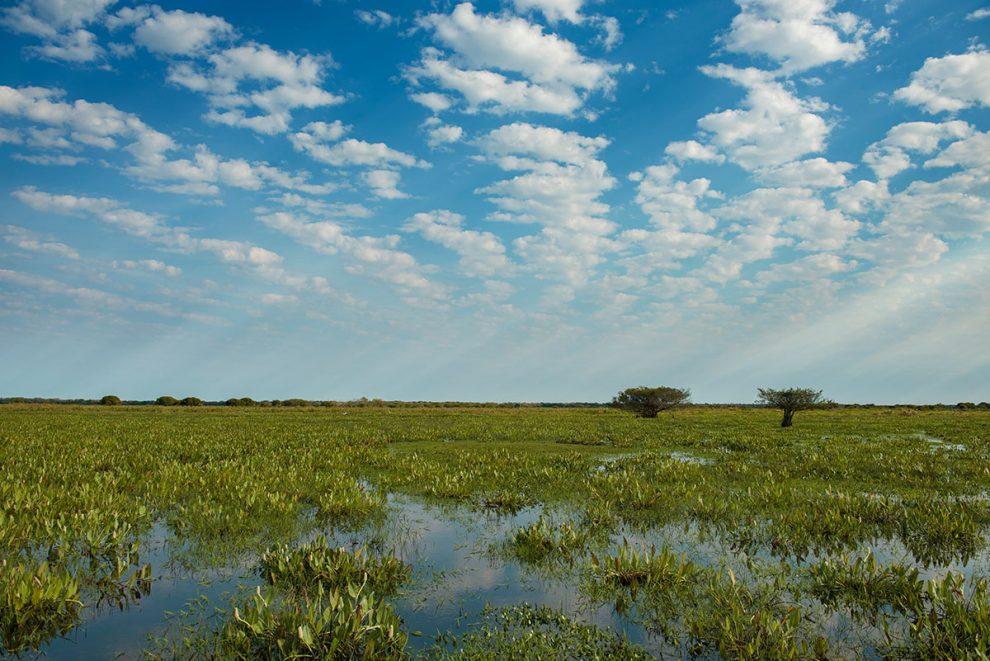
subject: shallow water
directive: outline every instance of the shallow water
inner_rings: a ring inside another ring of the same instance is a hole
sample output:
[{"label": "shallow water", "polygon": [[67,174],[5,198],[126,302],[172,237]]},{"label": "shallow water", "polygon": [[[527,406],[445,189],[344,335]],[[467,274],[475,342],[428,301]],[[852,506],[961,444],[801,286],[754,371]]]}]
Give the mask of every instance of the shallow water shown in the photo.
[{"label": "shallow water", "polygon": [[[526,603],[557,608],[580,621],[617,631],[655,653],[678,653],[629,615],[619,615],[612,603],[591,603],[580,589],[586,558],[579,558],[574,565],[538,569],[520,562],[504,551],[506,542],[518,528],[531,524],[543,515],[555,523],[575,519],[575,513],[531,507],[509,515],[463,507],[430,505],[408,497],[389,496],[386,520],[359,531],[343,532],[310,527],[297,541],[305,542],[324,534],[332,545],[348,548],[371,545],[375,552],[394,555],[413,566],[413,578],[393,603],[410,633],[410,652],[430,646],[439,632],[466,630],[487,605],[498,607]],[[108,607],[87,609],[81,625],[65,637],[48,642],[39,654],[54,659],[109,658],[137,658],[148,645],[150,636],[175,635],[169,628],[169,619],[198,599],[202,618],[217,610],[229,611],[233,602],[262,582],[257,570],[258,554],[221,568],[190,570],[175,560],[184,549],[164,523],[158,523],[142,544],[141,563],[150,562],[155,579],[150,593],[122,610]],[[612,548],[627,542],[636,548],[665,547],[702,567],[718,567],[728,562],[739,568],[747,556],[733,550],[727,539],[707,533],[695,523],[680,523],[642,530],[619,526],[605,546]],[[855,550],[858,555],[870,549],[879,561],[915,564],[910,552],[897,539],[872,541]],[[950,570],[969,576],[985,576],[990,568],[985,552],[972,560],[923,569],[921,578],[942,577]],[[838,643],[845,637],[848,619],[838,612],[823,626]],[[760,548],[750,557],[768,565],[782,562]],[[820,559],[812,554],[802,560],[784,559],[793,570]],[[868,644],[857,647],[857,653],[869,655],[874,649]],[[740,568],[736,572],[745,580],[747,572]]]}]

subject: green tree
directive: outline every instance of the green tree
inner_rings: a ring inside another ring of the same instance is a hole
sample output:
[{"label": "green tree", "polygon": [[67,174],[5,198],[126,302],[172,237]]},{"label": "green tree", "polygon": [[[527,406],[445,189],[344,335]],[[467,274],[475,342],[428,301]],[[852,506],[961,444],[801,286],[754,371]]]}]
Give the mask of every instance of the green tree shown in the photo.
[{"label": "green tree", "polygon": [[115,395],[106,395],[101,398],[100,403],[101,405],[112,406],[121,405],[122,403],[121,399]]},{"label": "green tree", "polygon": [[791,427],[792,423],[794,412],[816,408],[824,403],[821,397],[821,390],[815,390],[807,388],[795,388],[781,389],[759,388],[758,392],[759,396],[758,402],[764,404],[769,407],[782,409],[784,414],[780,427]]},{"label": "green tree", "polygon": [[668,410],[687,402],[690,397],[690,390],[663,386],[657,387],[647,387],[641,386],[626,389],[615,395],[610,406],[635,413],[638,417],[651,418],[656,418],[660,411]]},{"label": "green tree", "polygon": [[190,396],[182,399],[179,403],[182,406],[203,406],[203,402],[200,398]]},{"label": "green tree", "polygon": [[167,396],[161,396],[156,399],[156,405],[163,406],[175,406],[179,404],[179,400],[174,397],[165,395]]}]

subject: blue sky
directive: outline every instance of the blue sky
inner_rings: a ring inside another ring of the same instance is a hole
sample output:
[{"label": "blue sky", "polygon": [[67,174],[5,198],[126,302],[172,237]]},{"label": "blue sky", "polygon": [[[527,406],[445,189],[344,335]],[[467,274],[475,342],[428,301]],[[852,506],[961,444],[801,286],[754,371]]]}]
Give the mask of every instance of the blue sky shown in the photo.
[{"label": "blue sky", "polygon": [[757,387],[815,386],[837,401],[946,402],[990,400],[990,250],[990,7],[983,2],[759,0],[681,2],[560,0],[445,2],[126,3],[110,0],[27,0],[0,8],[0,169],[0,395],[79,397],[228,396],[602,402],[624,387],[642,384],[690,387],[696,401],[753,401]]}]

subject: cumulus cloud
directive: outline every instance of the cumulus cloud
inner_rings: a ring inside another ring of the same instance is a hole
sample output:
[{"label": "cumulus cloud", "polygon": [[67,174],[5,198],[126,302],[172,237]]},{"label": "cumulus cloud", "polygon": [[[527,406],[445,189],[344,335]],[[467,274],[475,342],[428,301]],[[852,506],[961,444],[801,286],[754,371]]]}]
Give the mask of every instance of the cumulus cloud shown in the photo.
[{"label": "cumulus cloud", "polygon": [[921,69],[912,74],[910,85],[894,91],[894,98],[910,104],[920,106],[930,113],[954,112],[975,106],[990,106],[990,51],[976,50],[967,53],[926,59]]},{"label": "cumulus cloud", "polygon": [[471,277],[489,277],[496,276],[505,277],[509,265],[504,246],[499,238],[492,233],[465,229],[463,216],[446,210],[438,210],[430,212],[418,213],[407,220],[402,229],[407,232],[414,232],[457,253],[460,257],[459,268],[464,275]]},{"label": "cumulus cloud", "polygon": [[693,161],[714,163],[719,164],[725,162],[725,156],[721,154],[711,145],[706,145],[694,140],[678,141],[669,143],[665,149],[665,153],[682,162]]},{"label": "cumulus cloud", "polygon": [[818,99],[801,99],[796,96],[782,83],[773,79],[770,75],[757,69],[739,69],[725,65],[703,66],[702,71],[710,76],[729,80],[745,88],[747,92],[741,108],[731,109],[706,115],[698,121],[699,128],[709,133],[708,141],[723,151],[730,160],[747,169],[776,165],[795,160],[806,154],[824,151],[830,127],[818,113],[829,107]]},{"label": "cumulus cloud", "polygon": [[636,177],[638,181],[636,201],[653,225],[659,228],[678,231],[687,230],[705,232],[712,230],[716,224],[715,219],[707,212],[697,206],[707,198],[721,199],[721,195],[711,189],[711,182],[706,178],[697,178],[691,181],[677,180],[678,170],[673,164],[648,167],[645,172]]},{"label": "cumulus cloud", "polygon": [[401,176],[399,172],[392,170],[370,170],[362,174],[362,179],[372,192],[374,196],[383,199],[397,199],[408,198],[407,194],[399,190],[398,186]]},{"label": "cumulus cloud", "polygon": [[949,145],[937,155],[924,163],[924,168],[947,167],[990,168],[990,131],[985,132],[977,132],[954,142]]},{"label": "cumulus cloud", "polygon": [[414,167],[427,168],[430,164],[409,154],[393,149],[382,143],[373,143],[351,138],[332,144],[344,134],[338,121],[333,126],[322,123],[311,123],[302,130],[290,135],[289,139],[295,149],[310,156],[314,160],[336,166],[397,167]]},{"label": "cumulus cloud", "polygon": [[0,282],[31,289],[53,296],[63,296],[73,299],[78,305],[103,311],[108,310],[128,310],[153,314],[165,317],[179,317],[199,321],[210,319],[207,316],[195,313],[185,313],[170,306],[160,303],[136,300],[105,291],[87,287],[80,287],[49,278],[7,269],[0,269]]},{"label": "cumulus cloud", "polygon": [[699,272],[702,277],[719,282],[726,282],[739,277],[745,264],[771,258],[779,246],[793,245],[800,250],[811,252],[840,250],[859,230],[862,224],[846,216],[838,209],[829,209],[813,190],[802,188],[760,188],[733,199],[711,213],[723,221],[736,221],[727,228],[727,237]]},{"label": "cumulus cloud", "polygon": [[[168,136],[148,126],[137,116],[105,103],[93,103],[80,99],[70,102],[63,100],[64,94],[61,90],[38,87],[13,88],[0,85],[0,116],[5,115],[20,121],[41,124],[48,128],[29,127],[16,136],[21,143],[47,150],[121,149],[134,160],[123,172],[160,190],[201,195],[215,195],[220,184],[256,191],[264,184],[305,192],[318,193],[330,190],[327,185],[311,184],[303,175],[286,173],[266,163],[223,158],[201,145],[194,148],[192,158],[171,158],[173,152],[187,150]],[[42,155],[48,157],[35,162],[66,163],[60,156]]]},{"label": "cumulus cloud", "polygon": [[783,72],[792,73],[833,62],[853,62],[862,58],[867,50],[863,39],[870,31],[870,24],[850,12],[833,12],[834,0],[737,0],[741,11],[732,21],[731,30],[722,38],[729,51],[765,56],[779,63]]},{"label": "cumulus cloud", "polygon": [[879,179],[887,179],[912,167],[912,153],[931,154],[938,148],[941,142],[965,137],[972,133],[972,127],[966,122],[954,120],[940,123],[926,122],[910,122],[898,124],[890,129],[882,140],[870,145],[864,153],[863,162],[873,169]]},{"label": "cumulus cloud", "polygon": [[512,245],[537,277],[550,277],[563,280],[571,286],[578,286],[588,280],[597,265],[603,262],[605,253],[615,250],[617,246],[609,236],[617,226],[606,217],[610,207],[600,200],[601,195],[615,186],[615,179],[608,174],[606,165],[597,154],[609,144],[604,137],[590,137],[549,127],[515,123],[489,132],[477,142],[484,156],[508,172],[522,172],[510,178],[501,180],[480,189],[499,210],[488,217],[494,220],[541,225],[543,229],[536,235],[519,237]]},{"label": "cumulus cloud", "polygon": [[155,259],[147,259],[143,260],[116,260],[111,263],[114,269],[135,270],[145,270],[150,272],[161,273],[170,277],[176,277],[182,273],[181,268],[177,267]]},{"label": "cumulus cloud", "polygon": [[821,188],[839,188],[847,185],[845,174],[855,166],[851,163],[843,162],[833,162],[819,156],[818,158],[794,161],[776,166],[772,166],[758,171],[757,177],[763,183],[775,186],[788,187]]},{"label": "cumulus cloud", "polygon": [[448,124],[435,126],[427,129],[427,140],[430,147],[434,148],[459,142],[462,138],[464,133],[462,127]]},{"label": "cumulus cloud", "polygon": [[398,23],[398,18],[381,9],[374,10],[359,10],[355,11],[355,16],[363,23],[381,29],[387,28]]},{"label": "cumulus cloud", "polygon": [[154,53],[172,56],[178,55],[189,56],[201,54],[219,40],[234,35],[234,28],[221,17],[180,10],[165,11],[157,5],[130,7],[122,9],[107,21],[108,26],[112,29],[128,26],[134,27],[134,42]]},{"label": "cumulus cloud", "polygon": [[536,10],[540,11],[552,25],[562,20],[577,23],[582,22],[583,18],[580,12],[585,0],[513,0],[515,8],[521,12]]},{"label": "cumulus cloud", "polygon": [[573,43],[553,34],[545,33],[541,27],[520,17],[477,14],[471,3],[458,4],[450,14],[430,14],[417,20],[419,27],[430,31],[440,45],[453,51],[448,55],[435,48],[425,48],[420,63],[406,69],[406,78],[415,85],[431,80],[445,89],[457,92],[465,99],[469,113],[483,110],[496,113],[531,111],[569,115],[581,108],[590,94],[609,91],[614,85],[613,75],[619,67],[584,57]]},{"label": "cumulus cloud", "polygon": [[279,52],[264,44],[249,43],[212,53],[206,58],[207,66],[203,68],[191,62],[176,62],[169,66],[168,81],[191,90],[207,95],[211,108],[205,116],[208,120],[227,125],[246,128],[269,135],[285,132],[289,129],[293,110],[300,108],[311,109],[337,105],[345,99],[322,88],[327,68],[331,61],[329,56],[300,55],[293,52]]},{"label": "cumulus cloud", "polygon": [[447,288],[434,282],[427,277],[429,268],[419,264],[413,256],[397,248],[400,238],[396,235],[387,235],[383,237],[363,236],[353,236],[338,222],[327,220],[313,220],[302,214],[280,211],[258,215],[258,220],[268,227],[283,233],[300,243],[321,253],[331,255],[343,253],[351,259],[347,271],[385,281],[397,287],[401,293],[422,297],[429,301],[439,302],[448,298],[449,292]]},{"label": "cumulus cloud", "polygon": [[435,113],[439,113],[451,107],[455,103],[448,96],[435,92],[423,92],[410,94],[410,98],[417,103],[426,107]]},{"label": "cumulus cloud", "polygon": [[301,290],[308,290],[331,296],[345,302],[353,302],[352,298],[333,289],[321,277],[306,277],[288,272],[281,265],[283,258],[277,253],[248,242],[210,237],[198,237],[183,229],[170,226],[161,216],[132,209],[114,199],[48,193],[32,187],[24,187],[14,191],[13,196],[21,202],[39,211],[71,216],[92,218],[156,245],[179,252],[212,254],[221,264],[242,267],[271,282]]},{"label": "cumulus cloud", "polygon": [[96,41],[96,35],[83,28],[104,16],[106,10],[117,0],[78,0],[70,2],[47,0],[25,0],[0,11],[0,24],[13,31],[38,37],[43,42],[40,46],[29,48],[28,52],[45,58],[75,62],[91,62],[103,58],[105,51]]},{"label": "cumulus cloud", "polygon": [[54,255],[71,260],[77,260],[81,257],[75,249],[63,243],[52,240],[25,228],[11,225],[0,226],[0,232],[5,242],[19,249],[28,251]]}]

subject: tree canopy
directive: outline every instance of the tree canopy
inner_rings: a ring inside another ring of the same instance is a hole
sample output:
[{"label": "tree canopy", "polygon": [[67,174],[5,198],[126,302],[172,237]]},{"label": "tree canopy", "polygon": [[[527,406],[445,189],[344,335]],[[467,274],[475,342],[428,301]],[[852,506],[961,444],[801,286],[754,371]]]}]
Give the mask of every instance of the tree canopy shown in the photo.
[{"label": "tree canopy", "polygon": [[759,397],[758,401],[770,407],[781,409],[785,412],[780,426],[785,427],[792,426],[793,414],[798,411],[816,408],[824,402],[821,397],[822,391],[808,388],[796,388],[780,389],[760,388],[758,391]]},{"label": "tree canopy", "polygon": [[635,413],[638,417],[651,418],[656,418],[660,411],[671,409],[688,401],[690,397],[690,390],[664,386],[654,387],[639,386],[625,389],[616,395],[611,402],[611,406]]},{"label": "tree canopy", "polygon": [[108,406],[120,405],[122,402],[118,396],[114,395],[106,395],[101,398],[100,403],[102,405],[110,405]]}]

